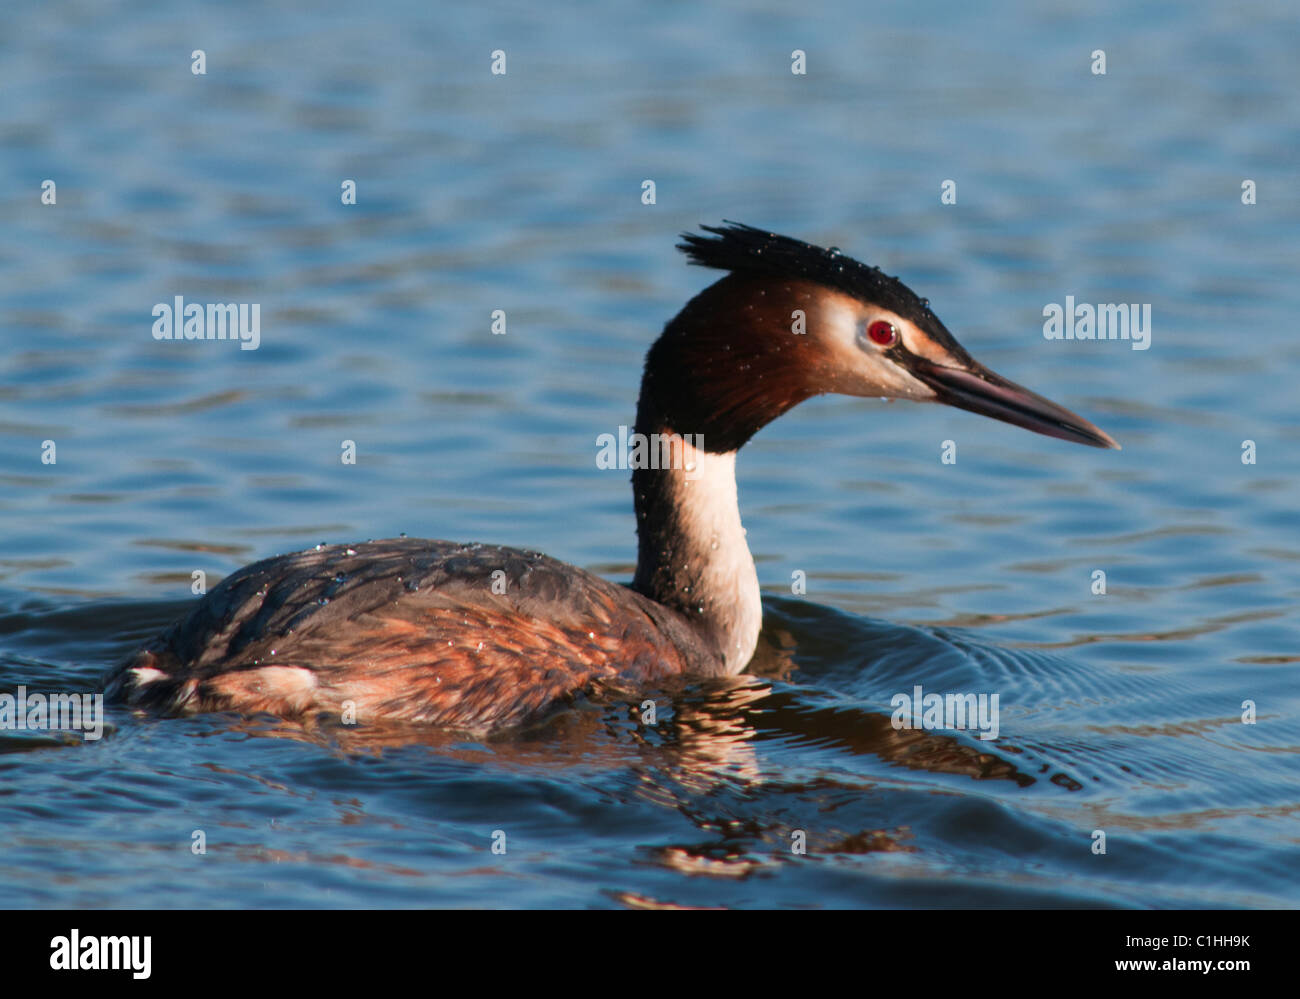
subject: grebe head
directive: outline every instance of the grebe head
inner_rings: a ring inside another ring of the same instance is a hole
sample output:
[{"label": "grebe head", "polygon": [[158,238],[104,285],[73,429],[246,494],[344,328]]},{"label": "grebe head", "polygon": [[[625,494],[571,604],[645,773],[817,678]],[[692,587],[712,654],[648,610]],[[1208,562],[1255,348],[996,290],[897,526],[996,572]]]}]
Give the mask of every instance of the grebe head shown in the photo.
[{"label": "grebe head", "polygon": [[972,359],[923,300],[900,281],[839,252],[736,223],[721,227],[701,226],[712,237],[687,233],[679,246],[695,264],[731,272],[695,297],[670,324],[648,355],[642,398],[668,430],[699,435],[707,452],[733,452],[763,426],[799,402],[821,393],[941,402],[1068,441],[1112,449],[1120,446],[1094,424],[993,372]]}]

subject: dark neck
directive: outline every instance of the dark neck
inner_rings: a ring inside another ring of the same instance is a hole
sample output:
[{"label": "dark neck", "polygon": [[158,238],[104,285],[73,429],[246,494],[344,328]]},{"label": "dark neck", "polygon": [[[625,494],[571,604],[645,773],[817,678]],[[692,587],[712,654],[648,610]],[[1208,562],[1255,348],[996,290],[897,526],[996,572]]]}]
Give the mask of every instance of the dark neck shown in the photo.
[{"label": "dark neck", "polygon": [[684,614],[700,635],[717,650],[720,675],[740,673],[753,654],[761,626],[761,604],[757,574],[741,523],[735,482],[735,452],[712,453],[677,435],[643,406],[636,425],[637,432],[654,443],[657,453],[670,459],[657,463],[672,467],[636,468],[632,477],[638,536],[637,567],[632,589]]},{"label": "dark neck", "polygon": [[787,286],[783,295],[767,294],[766,285],[731,275],[697,295],[667,327],[647,355],[635,427],[641,441],[670,436],[670,445],[653,449],[667,460],[652,468],[634,466],[633,484],[638,536],[638,560],[633,589],[684,614],[718,651],[722,673],[741,672],[752,656],[761,626],[761,605],[757,575],[740,520],[735,481],[735,461],[737,450],[767,423],[813,393],[804,383],[799,354],[808,338],[791,334],[791,304],[803,305],[804,286]]}]

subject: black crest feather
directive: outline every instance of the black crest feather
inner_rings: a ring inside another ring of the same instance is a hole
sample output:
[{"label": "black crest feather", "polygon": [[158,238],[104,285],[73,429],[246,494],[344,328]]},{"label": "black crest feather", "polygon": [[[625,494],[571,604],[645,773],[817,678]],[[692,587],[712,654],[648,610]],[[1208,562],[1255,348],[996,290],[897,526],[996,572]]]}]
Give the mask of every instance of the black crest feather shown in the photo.
[{"label": "black crest feather", "polygon": [[887,308],[902,316],[927,326],[937,322],[927,303],[898,279],[885,274],[878,268],[866,265],[834,249],[827,249],[792,238],[726,220],[724,227],[699,226],[715,238],[689,233],[682,233],[683,242],[676,245],[697,265],[734,272],[761,274],[777,279],[801,279],[815,282]]}]

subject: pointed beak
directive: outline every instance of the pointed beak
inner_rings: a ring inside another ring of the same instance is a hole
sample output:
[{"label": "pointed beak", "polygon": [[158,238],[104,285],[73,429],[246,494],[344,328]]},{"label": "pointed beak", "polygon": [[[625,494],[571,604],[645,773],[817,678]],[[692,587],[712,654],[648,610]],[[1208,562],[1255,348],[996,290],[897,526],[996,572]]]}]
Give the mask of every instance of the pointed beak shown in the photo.
[{"label": "pointed beak", "polygon": [[1085,419],[972,361],[959,368],[940,365],[926,359],[913,356],[909,371],[936,392],[936,401],[1016,425],[1044,435],[1100,448],[1120,449],[1120,445],[1106,433]]}]

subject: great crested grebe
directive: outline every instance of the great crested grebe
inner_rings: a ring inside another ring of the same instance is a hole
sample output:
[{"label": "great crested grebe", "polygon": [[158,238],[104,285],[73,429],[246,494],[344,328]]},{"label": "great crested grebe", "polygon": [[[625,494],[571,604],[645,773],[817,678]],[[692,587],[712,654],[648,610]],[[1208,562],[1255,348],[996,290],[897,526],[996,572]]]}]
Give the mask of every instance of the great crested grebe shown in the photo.
[{"label": "great crested grebe", "polygon": [[1068,441],[1118,449],[1111,437],[1084,419],[986,369],[970,357],[921,298],[896,279],[837,252],[732,222],[678,244],[694,264],[730,272],[693,298],[667,326],[646,355],[635,432],[671,441],[676,460],[635,468],[632,477],[639,544],[635,578],[627,588],[533,551],[409,538],[327,546],[257,562],[225,578],[183,619],[113,670],[109,697],[174,713],[224,710],[292,715],[324,711],[360,721],[388,719],[481,730],[517,724],[603,677],[646,683],[674,674],[717,676],[741,673],[754,653],[761,626],[760,587],[739,514],[734,473],[736,452],[761,428],[806,398],[823,393],[942,402]]}]

